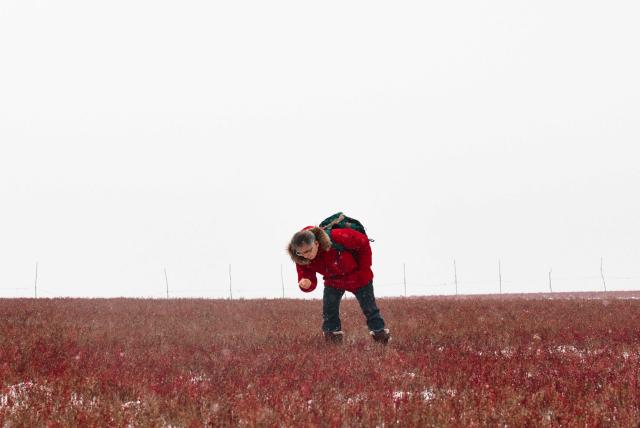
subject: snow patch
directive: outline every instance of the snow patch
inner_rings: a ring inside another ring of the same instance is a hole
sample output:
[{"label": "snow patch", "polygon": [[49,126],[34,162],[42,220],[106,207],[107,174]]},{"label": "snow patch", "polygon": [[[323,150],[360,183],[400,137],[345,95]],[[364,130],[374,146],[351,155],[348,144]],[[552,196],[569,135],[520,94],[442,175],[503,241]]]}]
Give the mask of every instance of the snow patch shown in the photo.
[{"label": "snow patch", "polygon": [[427,388],[429,389],[426,389],[421,392],[421,396],[424,401],[428,401],[434,399],[436,396],[435,391],[434,393],[433,389]]},{"label": "snow patch", "polygon": [[358,393],[360,394],[356,394],[354,397],[350,397],[346,400],[347,404],[352,405],[366,400],[366,395],[362,393]]},{"label": "snow patch", "polygon": [[34,383],[27,381],[7,387],[7,392],[4,394],[0,394],[0,407],[10,407],[16,405],[20,405],[19,401],[24,398],[24,396],[28,394],[29,390],[34,387]]},{"label": "snow patch", "polygon": [[134,400],[136,401],[130,401],[123,403],[121,407],[124,409],[126,409],[139,410],[142,404],[143,403],[139,400]]},{"label": "snow patch", "polygon": [[[419,393],[420,398],[424,401],[430,401],[434,399],[439,395],[446,395],[452,397],[456,396],[456,391],[453,389],[440,390],[440,391],[430,387],[426,388]],[[394,401],[398,401],[402,400],[406,398],[409,399],[415,394],[413,392],[397,390],[392,393],[392,397]]]},{"label": "snow patch", "polygon": [[515,348],[511,347],[505,347],[507,348],[503,348],[500,352],[501,355],[508,358],[512,357],[515,353]]},{"label": "snow patch", "polygon": [[207,376],[202,374],[197,374],[199,375],[195,375],[190,378],[190,382],[193,383],[209,382],[211,380],[210,377]]},{"label": "snow patch", "polygon": [[6,388],[6,393],[0,394],[0,408],[5,407],[11,408],[25,405],[25,401],[28,401],[30,395],[34,392],[44,392],[47,398],[51,398],[51,388],[44,385],[40,385],[30,381],[26,381],[18,384],[11,385]]}]

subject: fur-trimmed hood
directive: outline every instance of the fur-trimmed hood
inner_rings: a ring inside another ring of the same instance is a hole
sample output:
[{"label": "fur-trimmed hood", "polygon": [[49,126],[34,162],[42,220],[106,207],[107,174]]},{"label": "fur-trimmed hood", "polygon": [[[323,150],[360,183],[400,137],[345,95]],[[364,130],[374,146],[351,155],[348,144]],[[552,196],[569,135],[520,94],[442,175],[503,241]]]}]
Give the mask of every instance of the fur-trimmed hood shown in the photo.
[{"label": "fur-trimmed hood", "polygon": [[[307,226],[301,230],[309,230],[315,235],[316,239],[319,243],[319,251],[328,251],[331,247],[331,240],[328,234],[322,228],[315,226]],[[297,264],[302,265],[308,265],[312,261],[296,254],[291,241],[287,247],[287,251],[292,260]]]}]

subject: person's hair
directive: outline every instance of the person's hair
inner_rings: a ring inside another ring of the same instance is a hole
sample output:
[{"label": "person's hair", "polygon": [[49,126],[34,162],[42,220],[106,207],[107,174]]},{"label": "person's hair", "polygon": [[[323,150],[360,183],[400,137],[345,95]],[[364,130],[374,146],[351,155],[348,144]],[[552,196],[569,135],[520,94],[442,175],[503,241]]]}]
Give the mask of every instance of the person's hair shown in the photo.
[{"label": "person's hair", "polygon": [[296,250],[304,245],[309,245],[313,244],[316,240],[315,234],[309,230],[298,231],[292,238],[291,241],[291,245],[294,250]]}]

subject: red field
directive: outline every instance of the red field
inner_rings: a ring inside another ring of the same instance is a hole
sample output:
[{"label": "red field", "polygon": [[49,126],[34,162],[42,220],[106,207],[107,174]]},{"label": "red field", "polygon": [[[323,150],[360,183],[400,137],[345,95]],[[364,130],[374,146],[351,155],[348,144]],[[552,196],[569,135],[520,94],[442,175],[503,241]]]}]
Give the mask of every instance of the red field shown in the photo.
[{"label": "red field", "polygon": [[270,300],[6,299],[0,300],[0,426],[348,426],[559,426],[637,426],[640,421],[640,302],[627,295],[594,293],[584,300],[581,295],[563,296],[494,297],[378,299],[379,307],[394,337],[388,348],[372,342],[355,299],[343,301],[341,310],[346,342],[340,347],[326,345],[320,337],[321,300]]}]

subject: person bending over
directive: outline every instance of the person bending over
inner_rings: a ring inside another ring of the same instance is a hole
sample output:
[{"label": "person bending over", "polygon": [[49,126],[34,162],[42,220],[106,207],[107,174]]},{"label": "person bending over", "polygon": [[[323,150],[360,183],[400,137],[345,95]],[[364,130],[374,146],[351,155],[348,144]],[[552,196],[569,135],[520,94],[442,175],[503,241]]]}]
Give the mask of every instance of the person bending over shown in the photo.
[{"label": "person bending over", "polygon": [[322,274],[324,279],[323,302],[323,318],[322,331],[327,342],[341,343],[344,333],[341,328],[339,309],[341,299],[346,290],[353,293],[358,301],[364,315],[373,340],[385,345],[390,341],[391,336],[376,304],[373,287],[372,254],[368,236],[350,228],[341,228],[331,229],[329,233],[319,227],[308,226],[293,235],[287,249],[289,255],[296,265],[299,288],[304,292],[312,292],[317,286],[317,273]]}]

